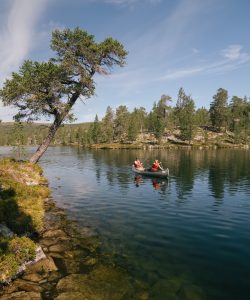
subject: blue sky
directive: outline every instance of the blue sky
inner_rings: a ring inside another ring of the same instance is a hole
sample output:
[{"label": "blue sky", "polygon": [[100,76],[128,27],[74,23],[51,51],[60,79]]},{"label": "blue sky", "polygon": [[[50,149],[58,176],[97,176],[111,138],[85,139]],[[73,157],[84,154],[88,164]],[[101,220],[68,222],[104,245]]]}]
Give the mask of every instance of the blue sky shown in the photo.
[{"label": "blue sky", "polygon": [[[227,89],[230,97],[236,95],[241,97],[250,95],[250,41],[249,37],[250,19],[250,1],[244,0],[133,0],[1,0],[0,5],[0,85],[14,71],[18,71],[19,67],[25,59],[42,61],[54,56],[49,47],[51,31],[56,28],[74,27],[79,26],[95,36],[97,41],[101,41],[108,36],[112,36],[122,42],[129,53],[126,66],[122,68],[116,68],[111,76],[105,77],[95,76],[96,86],[96,95],[84,104],[78,103],[75,108],[75,113],[78,118],[77,122],[92,121],[96,113],[101,119],[108,105],[114,108],[120,105],[127,105],[130,110],[136,107],[143,106],[149,111],[152,107],[153,102],[159,100],[163,93],[171,96],[175,105],[178,91],[181,87],[194,98],[197,108],[203,106],[208,108],[213,96],[220,87]],[[0,102],[0,119],[11,122],[14,109],[3,107]]]}]

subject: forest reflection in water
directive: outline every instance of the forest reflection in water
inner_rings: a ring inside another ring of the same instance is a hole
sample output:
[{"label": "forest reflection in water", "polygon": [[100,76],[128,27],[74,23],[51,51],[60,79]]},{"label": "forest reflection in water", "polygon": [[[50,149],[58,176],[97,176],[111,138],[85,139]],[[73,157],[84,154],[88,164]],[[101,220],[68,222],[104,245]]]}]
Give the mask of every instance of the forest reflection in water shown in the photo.
[{"label": "forest reflection in water", "polygon": [[[109,184],[120,184],[126,189],[126,182],[131,181],[131,172],[127,171],[137,155],[145,165],[143,166],[150,166],[154,159],[158,158],[162,163],[165,168],[169,168],[170,172],[170,176],[175,182],[178,197],[183,197],[193,190],[195,179],[208,182],[208,186],[212,196],[217,199],[223,199],[226,188],[230,192],[235,192],[250,180],[250,153],[246,150],[234,150],[223,149],[219,150],[159,150],[153,150],[149,151],[139,150],[94,150],[91,152],[95,165],[97,181],[101,177],[101,166],[103,163],[107,167],[106,176]],[[120,170],[117,174],[117,167]],[[140,177],[136,179],[139,181]]]}]

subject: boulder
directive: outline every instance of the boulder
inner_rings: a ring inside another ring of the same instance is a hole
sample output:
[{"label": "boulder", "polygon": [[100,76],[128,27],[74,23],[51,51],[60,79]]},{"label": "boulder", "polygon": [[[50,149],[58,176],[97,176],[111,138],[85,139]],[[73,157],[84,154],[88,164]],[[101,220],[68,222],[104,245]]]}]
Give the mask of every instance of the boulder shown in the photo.
[{"label": "boulder", "polygon": [[53,238],[46,238],[42,240],[41,239],[40,243],[43,247],[44,246],[48,247],[53,245],[57,243],[57,239]]},{"label": "boulder", "polygon": [[57,287],[58,292],[77,292],[84,291],[88,276],[84,274],[72,274],[63,278],[58,282]]},{"label": "boulder", "polygon": [[42,292],[42,288],[36,283],[27,281],[26,280],[18,279],[13,283],[12,287],[12,291],[15,292],[19,291],[32,292],[38,292],[38,293]]},{"label": "boulder", "polygon": [[79,274],[73,274],[65,277],[60,280],[57,285],[57,289],[59,293],[80,292],[83,298],[84,299],[93,300],[97,299],[101,300],[107,299],[111,300],[130,299],[132,296],[133,290],[129,280],[124,273],[117,270],[113,268],[105,266],[99,266],[87,275]]},{"label": "boulder", "polygon": [[49,247],[49,251],[52,252],[63,252],[69,249],[70,249],[71,246],[69,244],[65,243],[59,243],[54,245],[53,245]]},{"label": "boulder", "polygon": [[58,270],[52,258],[50,257],[43,259],[29,266],[28,267],[26,273],[26,274],[37,273],[42,274],[47,273],[52,271],[56,271]]},{"label": "boulder", "polygon": [[21,278],[27,281],[35,282],[37,283],[43,280],[44,278],[45,277],[37,273],[33,273],[25,275]]}]

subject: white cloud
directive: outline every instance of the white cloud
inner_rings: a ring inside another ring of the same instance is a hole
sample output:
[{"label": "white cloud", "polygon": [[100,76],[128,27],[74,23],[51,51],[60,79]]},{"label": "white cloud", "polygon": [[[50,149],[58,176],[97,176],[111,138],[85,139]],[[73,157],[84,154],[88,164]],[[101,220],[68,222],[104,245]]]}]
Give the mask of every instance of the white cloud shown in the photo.
[{"label": "white cloud", "polygon": [[38,0],[34,1],[26,0],[14,0],[10,9],[9,13],[8,11],[7,23],[0,33],[1,46],[0,51],[0,83],[13,71],[19,66],[26,57],[32,46],[32,40],[34,32],[35,25],[45,6],[47,0]]},{"label": "white cloud", "polygon": [[239,68],[243,66],[250,61],[250,55],[246,53],[240,53],[242,47],[233,47],[229,46],[229,47],[221,51],[226,59],[220,60],[215,61],[217,62],[206,63],[197,66],[178,69],[172,70],[168,70],[165,75],[158,79],[162,80],[172,80],[192,76],[198,74],[202,74],[221,73],[231,71]]},{"label": "white cloud", "polygon": [[227,48],[222,50],[222,55],[226,58],[232,60],[238,59],[243,57],[246,56],[246,53],[244,53],[241,51],[243,47],[244,46],[240,45],[234,44],[236,45],[231,45]]},{"label": "white cloud", "polygon": [[[48,0],[38,0],[34,1],[26,0],[15,0],[11,2],[10,10],[6,13],[8,14],[6,18],[7,22],[0,32],[1,47],[0,48],[0,84],[14,71],[16,70],[27,56],[34,43],[34,32],[35,26]],[[13,116],[16,112],[16,110],[2,106],[0,101],[0,119],[7,121],[11,121]]]},{"label": "white cloud", "polygon": [[190,68],[174,70],[169,70],[165,76],[161,77],[161,80],[169,80],[178,79],[184,77],[190,76],[198,73],[202,71],[204,69],[201,67],[193,67],[195,68]]}]

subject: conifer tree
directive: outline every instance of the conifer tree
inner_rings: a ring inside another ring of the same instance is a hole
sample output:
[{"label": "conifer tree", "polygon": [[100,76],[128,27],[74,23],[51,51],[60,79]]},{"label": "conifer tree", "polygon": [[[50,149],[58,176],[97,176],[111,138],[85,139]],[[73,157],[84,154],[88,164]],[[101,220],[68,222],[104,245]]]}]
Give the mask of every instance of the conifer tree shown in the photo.
[{"label": "conifer tree", "polygon": [[102,132],[102,141],[106,143],[111,143],[114,137],[114,115],[113,111],[110,106],[108,106],[106,112],[106,113],[103,119],[102,120],[101,130]]},{"label": "conifer tree", "polygon": [[186,95],[183,88],[180,88],[178,95],[178,98],[176,107],[175,111],[178,121],[180,128],[180,135],[181,139],[186,140],[190,141],[188,142],[190,143],[194,134],[195,128],[195,106],[194,101],[191,97],[190,95]]},{"label": "conifer tree", "polygon": [[30,163],[36,163],[47,149],[59,127],[67,120],[73,120],[72,109],[79,98],[85,100],[90,98],[94,94],[95,88],[95,84],[93,76],[97,73],[103,75],[110,73],[111,68],[116,65],[121,66],[125,65],[125,60],[127,53],[124,49],[123,45],[110,37],[99,43],[95,42],[94,36],[79,28],[72,29],[56,30],[52,32],[51,47],[55,51],[56,56],[47,62],[38,62],[29,60],[25,61],[20,68],[18,73],[12,73],[11,78],[6,80],[3,87],[0,91],[0,98],[5,105],[11,105],[19,108],[18,119],[38,120],[42,117],[53,117],[53,123],[50,128],[47,136],[39,147],[34,155],[30,158]]},{"label": "conifer tree", "polygon": [[126,140],[128,134],[129,120],[129,115],[130,115],[126,106],[125,105],[121,105],[116,109],[116,113],[114,123],[114,128],[115,138],[122,141]]},{"label": "conifer tree", "polygon": [[94,122],[91,126],[90,129],[90,137],[91,141],[92,141],[97,144],[101,139],[101,129],[98,117],[96,114]]},{"label": "conifer tree", "polygon": [[210,105],[210,116],[212,124],[212,125],[220,131],[222,127],[226,128],[228,116],[228,102],[227,104],[228,98],[228,94],[227,90],[220,88],[219,88],[213,98],[214,99]]}]

